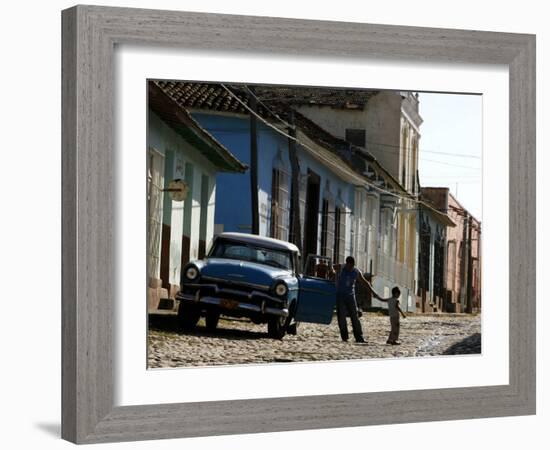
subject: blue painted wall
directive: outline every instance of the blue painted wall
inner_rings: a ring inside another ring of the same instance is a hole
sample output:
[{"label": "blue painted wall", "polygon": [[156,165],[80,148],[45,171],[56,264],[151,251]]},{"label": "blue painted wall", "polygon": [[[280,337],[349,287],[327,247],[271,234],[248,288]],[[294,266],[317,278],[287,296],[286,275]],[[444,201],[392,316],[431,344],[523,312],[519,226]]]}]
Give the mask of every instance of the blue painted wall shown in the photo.
[{"label": "blue painted wall", "polygon": [[[215,219],[215,223],[224,225],[224,231],[238,231],[243,232],[250,231],[242,227],[251,227],[251,211],[250,176],[248,171],[244,174],[233,174],[219,173],[217,177]],[[194,113],[193,117],[243,163],[250,165],[250,126],[248,118],[199,113]],[[267,193],[271,192],[272,163],[280,146],[284,151],[284,143],[276,132],[260,123],[258,127],[258,188]]]},{"label": "blue painted wall", "polygon": [[[216,180],[216,191],[215,224],[224,224],[224,231],[233,231],[248,232],[243,226],[251,227],[251,213],[250,176],[248,171],[244,174],[230,174],[218,173]],[[259,122],[258,127],[258,178],[260,205],[263,201],[267,203],[267,223],[263,226],[260,222],[260,234],[268,234],[270,214],[269,210],[271,190],[273,164],[279,152],[288,173],[289,184],[288,189],[290,193],[290,163],[288,155],[288,138]],[[250,134],[249,119],[245,117],[203,113],[193,113],[193,117],[240,160],[249,165],[250,161]],[[297,152],[300,163],[301,173],[306,174],[309,168],[321,177],[320,198],[322,202],[327,179],[330,180],[331,193],[334,199],[338,199],[338,192],[340,188],[342,201],[353,211],[355,187],[340,179],[325,166],[312,157],[308,152],[298,146]],[[350,228],[348,224],[347,229],[348,236],[346,242],[349,248],[350,242],[349,236]]]}]

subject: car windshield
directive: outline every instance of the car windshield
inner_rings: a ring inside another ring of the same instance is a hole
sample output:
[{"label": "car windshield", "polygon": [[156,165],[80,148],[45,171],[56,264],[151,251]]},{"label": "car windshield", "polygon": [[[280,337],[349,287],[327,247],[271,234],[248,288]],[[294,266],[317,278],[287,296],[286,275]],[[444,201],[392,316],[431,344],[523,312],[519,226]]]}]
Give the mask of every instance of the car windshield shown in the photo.
[{"label": "car windshield", "polygon": [[218,239],[215,243],[210,253],[209,257],[234,259],[258,263],[288,270],[293,270],[292,256],[289,251],[277,250],[240,242]]}]

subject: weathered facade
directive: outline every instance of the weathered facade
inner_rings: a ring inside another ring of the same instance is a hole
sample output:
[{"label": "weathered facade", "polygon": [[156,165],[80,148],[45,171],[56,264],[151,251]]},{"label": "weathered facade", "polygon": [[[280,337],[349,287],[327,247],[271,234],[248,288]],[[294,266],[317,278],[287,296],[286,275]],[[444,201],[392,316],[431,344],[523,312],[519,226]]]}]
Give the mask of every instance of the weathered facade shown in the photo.
[{"label": "weathered facade", "polygon": [[[356,150],[353,162],[357,168],[362,166],[368,176],[374,176],[379,188],[394,191],[397,183],[401,197],[385,193],[379,189],[371,188],[372,202],[368,197],[358,202],[367,208],[367,213],[359,215],[356,225],[356,239],[367,243],[370,253],[367,259],[359,252],[359,261],[363,264],[362,269],[372,274],[375,290],[388,297],[393,286],[397,285],[401,288],[403,306],[410,311],[416,309],[415,276],[417,269],[417,210],[415,201],[406,199],[418,195],[419,190],[417,173],[421,118],[418,112],[418,99],[415,94],[390,91],[359,91],[337,90],[329,92],[321,89],[309,89],[303,93],[296,89],[282,88],[261,97],[269,101],[269,95],[280,98],[333,135],[348,142],[356,149],[366,149],[375,159],[379,167],[383,167],[388,177],[380,177],[371,166],[361,161],[361,152]],[[371,306],[385,307],[384,303],[369,299]],[[362,242],[356,242],[356,249],[363,249]]]},{"label": "weathered facade", "polygon": [[[292,241],[301,248],[303,255],[318,254],[331,257],[335,264],[342,264],[347,255],[354,254],[361,269],[368,272],[378,261],[378,231],[382,228],[388,248],[397,235],[380,226],[380,206],[384,207],[384,214],[393,217],[393,212],[386,214],[386,209],[395,210],[396,203],[391,196],[385,198],[371,183],[391,189],[401,189],[399,184],[364,148],[357,154],[346,140],[335,137],[300,112],[293,113],[293,129],[284,126],[285,121],[290,120],[290,108],[279,104],[277,110],[280,115],[275,116],[264,108],[259,107],[259,115],[268,119],[270,126],[260,120],[257,126],[258,168],[259,234]],[[250,113],[248,109],[248,96],[232,85],[234,96],[220,85],[210,84],[158,82],[160,87],[189,111],[198,122],[245,163],[250,163]],[[236,174],[217,174],[216,216],[216,232],[227,231],[250,232],[252,227],[251,210],[250,177]],[[298,215],[292,211],[292,162],[289,155],[292,142],[285,134],[293,132],[297,140],[295,144],[298,170]],[[293,226],[293,221],[299,222],[299,228]]]},{"label": "weathered facade", "polygon": [[[245,172],[246,166],[210,135],[183,109],[176,104],[152,83],[149,83],[149,98],[147,148],[147,243],[148,309],[167,308],[173,307],[173,298],[179,287],[181,267],[191,259],[201,257],[213,235],[214,227],[216,176],[217,172]],[[179,180],[181,200],[175,200],[170,189],[174,180]]]},{"label": "weathered facade", "polygon": [[[297,138],[308,146],[297,145],[297,156],[299,164],[299,213],[301,242],[299,246],[304,254],[321,254],[332,257],[335,262],[341,262],[352,250],[352,229],[350,222],[353,206],[355,186],[364,182],[363,177],[346,164],[326,146],[321,146],[297,125]],[[290,241],[291,199],[291,166],[288,149],[288,139],[261,122],[257,127],[258,145],[258,176],[259,234]],[[217,177],[218,189],[216,199],[218,206],[215,217],[216,232],[229,231],[252,232],[250,180],[248,176],[225,174]],[[223,114],[194,109],[192,115],[243,162],[250,164],[250,141],[249,116],[232,113]]]},{"label": "weathered facade", "polygon": [[454,228],[455,224],[446,213],[435,210],[426,202],[418,204],[418,241],[417,245],[418,251],[417,276],[416,275],[417,301],[421,312],[432,312],[445,311],[446,293],[445,289],[446,283],[446,254],[447,230]]},{"label": "weathered facade", "polygon": [[446,234],[444,292],[444,300],[441,307],[446,312],[473,312],[481,310],[481,223],[466,210],[446,188],[438,187],[430,187],[422,189],[422,196],[433,204],[435,208],[446,213],[455,224],[455,227],[447,227]]},{"label": "weathered facade", "polygon": [[[441,194],[430,188],[420,190],[418,179],[418,151],[422,119],[418,113],[418,97],[411,93],[368,91],[331,90],[316,88],[255,87],[253,92],[246,87],[213,83],[195,83],[156,81],[152,86],[184,112],[189,121],[220,147],[213,152],[211,143],[195,155],[202,162],[201,183],[194,178],[196,204],[201,212],[194,222],[197,238],[193,240],[186,232],[192,233],[184,208],[182,225],[172,231],[176,208],[169,204],[164,206],[162,230],[161,250],[166,246],[172,262],[159,265],[159,278],[169,292],[177,287],[176,280],[179,276],[177,261],[202,256],[212,235],[224,231],[251,232],[255,226],[253,218],[254,203],[257,197],[257,234],[294,242],[304,255],[317,254],[331,257],[335,264],[342,264],[348,255],[354,255],[358,267],[372,280],[375,290],[386,297],[396,285],[402,290],[402,307],[408,311],[468,311],[479,307],[480,246],[471,245],[472,264],[467,266],[453,250],[465,225],[472,233],[472,242],[479,241],[479,223],[475,219],[457,220],[451,214],[467,214],[448,192]],[[257,183],[253,194],[250,174],[219,159],[221,148],[240,163],[257,167]],[[359,289],[359,300],[363,306],[384,308],[387,304],[374,300],[365,290]],[[167,244],[166,236],[182,234],[179,257],[176,236]],[[151,114],[151,124],[160,130],[162,119]],[[257,149],[257,162],[252,162],[252,141]],[[175,172],[169,176],[181,177],[183,173]]]}]

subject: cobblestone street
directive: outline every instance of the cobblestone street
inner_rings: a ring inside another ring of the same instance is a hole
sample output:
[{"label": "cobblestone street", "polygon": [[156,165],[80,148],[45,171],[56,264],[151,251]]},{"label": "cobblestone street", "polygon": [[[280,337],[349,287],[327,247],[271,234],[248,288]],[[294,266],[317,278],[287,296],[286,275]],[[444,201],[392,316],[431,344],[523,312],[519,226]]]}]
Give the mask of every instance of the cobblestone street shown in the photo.
[{"label": "cobblestone street", "polygon": [[340,360],[414,356],[425,356],[481,353],[481,316],[441,314],[431,315],[411,314],[401,321],[401,345],[393,346],[385,344],[389,330],[389,318],[379,313],[364,313],[361,320],[367,344],[355,344],[352,335],[348,342],[341,342],[335,317],[330,325],[300,323],[297,335],[288,335],[280,341],[267,338],[267,325],[255,325],[246,320],[221,319],[215,332],[206,331],[203,318],[194,332],[186,333],[179,331],[174,315],[160,315],[150,316],[148,364],[150,368],[258,363]]}]

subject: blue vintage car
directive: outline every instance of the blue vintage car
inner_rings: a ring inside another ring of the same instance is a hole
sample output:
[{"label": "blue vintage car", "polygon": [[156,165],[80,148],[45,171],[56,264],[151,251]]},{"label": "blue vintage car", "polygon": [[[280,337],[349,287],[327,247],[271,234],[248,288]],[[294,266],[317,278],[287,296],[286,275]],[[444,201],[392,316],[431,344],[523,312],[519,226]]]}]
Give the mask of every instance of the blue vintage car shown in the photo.
[{"label": "blue vintage car", "polygon": [[[206,258],[189,262],[182,270],[180,289],[176,297],[179,302],[178,317],[181,327],[186,330],[193,330],[201,316],[205,317],[207,329],[216,329],[220,315],[236,317],[248,317],[255,323],[267,323],[269,336],[280,340],[287,332],[295,333],[297,321],[327,324],[331,322],[336,300],[335,283],[329,279],[326,269],[320,277],[318,270],[306,276],[301,269],[300,253],[296,245],[280,240],[248,234],[226,232],[216,236]],[[309,258],[304,267],[315,267],[315,260]],[[321,261],[324,268],[330,267],[330,261]]]}]

